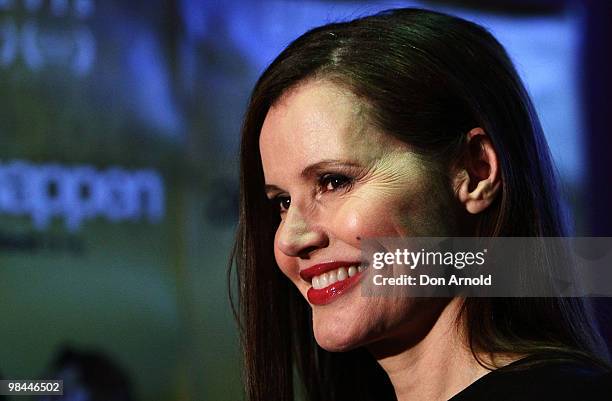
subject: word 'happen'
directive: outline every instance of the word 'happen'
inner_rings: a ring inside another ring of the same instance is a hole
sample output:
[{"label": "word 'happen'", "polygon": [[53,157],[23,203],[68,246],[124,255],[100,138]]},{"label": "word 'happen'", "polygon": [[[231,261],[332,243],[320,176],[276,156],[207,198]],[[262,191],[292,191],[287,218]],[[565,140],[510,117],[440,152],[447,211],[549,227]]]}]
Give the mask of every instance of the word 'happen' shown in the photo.
[{"label": "word 'happen'", "polygon": [[126,170],[115,167],[100,171],[88,165],[69,167],[53,164],[36,165],[23,161],[16,160],[6,164],[0,163],[0,212],[16,216],[29,216],[37,230],[44,230],[54,216],[63,219],[68,230],[75,231],[79,229],[83,221],[99,217],[105,218],[113,222],[126,221],[135,221],[146,218],[151,222],[159,222],[164,216],[164,188],[162,178],[153,170]]}]

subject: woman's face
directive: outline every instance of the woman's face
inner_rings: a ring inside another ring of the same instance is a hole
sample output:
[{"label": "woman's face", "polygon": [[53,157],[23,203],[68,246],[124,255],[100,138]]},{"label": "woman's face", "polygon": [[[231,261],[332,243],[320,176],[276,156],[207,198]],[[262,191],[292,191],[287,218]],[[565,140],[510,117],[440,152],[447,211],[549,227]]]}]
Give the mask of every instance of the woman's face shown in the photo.
[{"label": "woman's face", "polygon": [[412,151],[409,145],[378,130],[368,122],[367,107],[349,91],[327,81],[306,81],[286,94],[269,110],[263,125],[259,144],[268,198],[276,204],[281,220],[275,235],[274,248],[275,258],[281,270],[295,285],[312,307],[314,333],[319,345],[330,351],[342,351],[397,336],[408,338],[420,331],[435,318],[436,308],[428,307],[428,300],[403,297],[363,297],[359,289],[365,274],[359,274],[360,244],[363,238],[384,237],[437,236],[451,235],[454,226],[452,190],[441,174],[435,174],[435,166]]}]

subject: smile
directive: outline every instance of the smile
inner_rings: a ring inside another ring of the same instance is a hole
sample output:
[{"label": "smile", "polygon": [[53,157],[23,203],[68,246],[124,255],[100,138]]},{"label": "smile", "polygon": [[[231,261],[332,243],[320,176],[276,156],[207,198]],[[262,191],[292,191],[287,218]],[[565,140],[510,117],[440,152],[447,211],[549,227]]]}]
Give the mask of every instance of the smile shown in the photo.
[{"label": "smile", "polygon": [[311,286],[307,293],[308,300],[314,305],[324,305],[330,303],[355,285],[361,277],[361,273],[367,268],[359,262],[329,262],[315,265],[300,272],[300,276],[306,281],[310,282]]},{"label": "smile", "polygon": [[362,272],[365,268],[361,266],[354,265],[349,267],[348,270],[345,266],[313,277],[311,284],[314,289],[322,289],[339,281],[342,281],[350,277],[355,276],[358,272]]}]

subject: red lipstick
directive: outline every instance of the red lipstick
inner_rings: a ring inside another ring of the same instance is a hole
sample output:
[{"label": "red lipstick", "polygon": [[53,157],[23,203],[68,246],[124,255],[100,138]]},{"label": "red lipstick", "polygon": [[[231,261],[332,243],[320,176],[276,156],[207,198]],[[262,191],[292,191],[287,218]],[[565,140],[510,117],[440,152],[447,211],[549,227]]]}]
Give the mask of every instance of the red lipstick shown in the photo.
[{"label": "red lipstick", "polygon": [[338,268],[342,267],[357,266],[362,263],[359,261],[351,261],[353,262],[345,261],[337,261],[333,262],[328,262],[317,264],[299,272],[302,279],[310,282],[313,277]]},{"label": "red lipstick", "polygon": [[[307,297],[311,304],[316,305],[324,305],[331,302],[354,286],[361,279],[361,271],[352,276],[340,281],[338,281],[322,289],[314,289],[312,286],[307,292]],[[355,262],[337,261],[318,264],[303,270],[300,273],[301,278],[307,281],[311,281],[312,278],[323,273],[342,267],[358,266],[361,262]]]}]

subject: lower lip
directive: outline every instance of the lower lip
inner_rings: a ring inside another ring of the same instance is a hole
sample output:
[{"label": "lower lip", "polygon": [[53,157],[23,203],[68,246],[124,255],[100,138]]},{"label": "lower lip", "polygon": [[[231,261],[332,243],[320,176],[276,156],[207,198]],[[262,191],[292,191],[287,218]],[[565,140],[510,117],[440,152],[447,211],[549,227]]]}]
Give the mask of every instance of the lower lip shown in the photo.
[{"label": "lower lip", "polygon": [[315,289],[311,287],[307,292],[307,297],[310,303],[314,305],[325,305],[332,302],[351,288],[359,281],[362,275],[361,272],[359,272],[353,276],[343,280],[335,282],[335,283],[322,289]]}]

